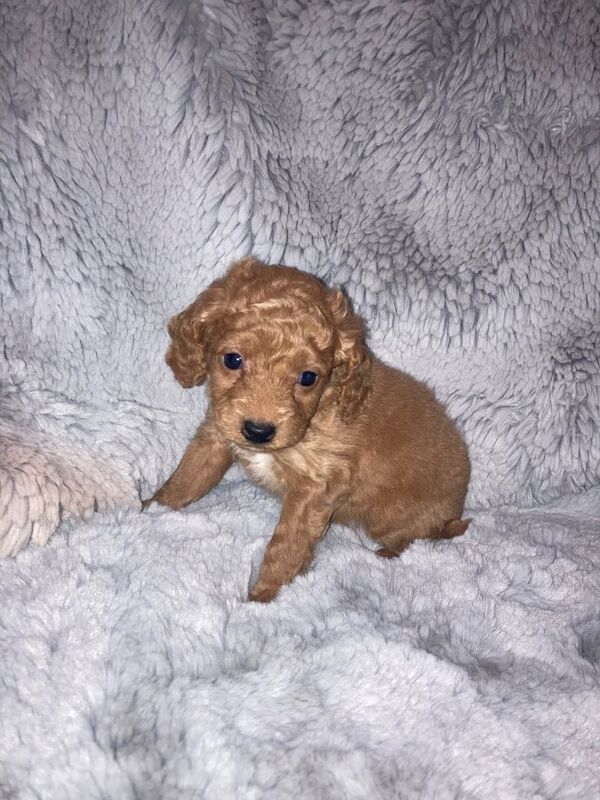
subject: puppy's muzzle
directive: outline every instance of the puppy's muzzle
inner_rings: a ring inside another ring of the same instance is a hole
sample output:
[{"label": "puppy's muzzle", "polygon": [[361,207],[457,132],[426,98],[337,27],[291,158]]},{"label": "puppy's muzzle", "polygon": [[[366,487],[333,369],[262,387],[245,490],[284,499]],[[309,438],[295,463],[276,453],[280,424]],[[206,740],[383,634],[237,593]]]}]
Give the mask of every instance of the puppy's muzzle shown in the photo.
[{"label": "puppy's muzzle", "polygon": [[273,424],[266,422],[259,422],[252,420],[245,420],[241,429],[243,436],[250,442],[254,444],[263,444],[272,440],[276,432],[276,428]]}]

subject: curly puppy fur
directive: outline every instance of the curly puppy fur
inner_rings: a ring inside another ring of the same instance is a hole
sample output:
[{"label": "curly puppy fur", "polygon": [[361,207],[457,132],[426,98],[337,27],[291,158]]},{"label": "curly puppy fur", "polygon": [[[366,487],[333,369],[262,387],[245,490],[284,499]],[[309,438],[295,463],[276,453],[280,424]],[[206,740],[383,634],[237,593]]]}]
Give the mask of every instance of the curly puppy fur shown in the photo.
[{"label": "curly puppy fur", "polygon": [[[252,600],[267,601],[309,565],[314,548],[332,521],[360,524],[381,547],[378,554],[392,558],[417,538],[450,538],[464,533],[469,521],[460,520],[470,472],[467,448],[441,405],[425,385],[377,360],[365,346],[363,321],[352,312],[344,295],[298,269],[264,265],[250,257],[234,263],[225,276],[212,284],[187,308],[169,321],[170,344],[166,359],[181,385],[189,388],[208,380],[209,406],[206,417],[173,474],[144,506],[153,500],[176,509],[199,499],[220,481],[227,469],[237,458],[251,479],[282,496],[282,514],[265,554],[259,576],[249,595]],[[317,375],[314,385],[301,385],[299,376],[308,371]]]}]

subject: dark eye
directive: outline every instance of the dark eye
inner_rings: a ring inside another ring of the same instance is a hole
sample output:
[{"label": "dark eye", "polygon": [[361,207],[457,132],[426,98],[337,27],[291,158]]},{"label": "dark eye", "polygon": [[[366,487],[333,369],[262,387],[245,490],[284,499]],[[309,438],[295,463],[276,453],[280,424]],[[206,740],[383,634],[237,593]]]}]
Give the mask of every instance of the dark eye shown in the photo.
[{"label": "dark eye", "polygon": [[314,385],[318,378],[317,374],[311,371],[303,371],[298,377],[297,382],[302,386],[308,387]]},{"label": "dark eye", "polygon": [[233,352],[231,353],[227,353],[223,355],[223,363],[225,367],[231,370],[236,370],[240,369],[243,363],[243,358],[239,353]]}]

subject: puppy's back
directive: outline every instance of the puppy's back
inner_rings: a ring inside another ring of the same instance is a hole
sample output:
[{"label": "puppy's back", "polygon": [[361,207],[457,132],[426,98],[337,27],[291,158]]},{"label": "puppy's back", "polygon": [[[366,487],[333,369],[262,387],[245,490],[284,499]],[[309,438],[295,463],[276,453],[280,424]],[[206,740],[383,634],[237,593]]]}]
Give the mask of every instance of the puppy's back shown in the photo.
[{"label": "puppy's back", "polygon": [[470,473],[470,466],[466,445],[442,405],[427,386],[406,374],[374,360],[372,372],[372,388],[370,396],[357,423],[360,429],[354,489],[360,497],[360,504],[394,503],[403,498],[407,504],[433,504],[442,502],[448,506],[450,518],[461,514]]}]

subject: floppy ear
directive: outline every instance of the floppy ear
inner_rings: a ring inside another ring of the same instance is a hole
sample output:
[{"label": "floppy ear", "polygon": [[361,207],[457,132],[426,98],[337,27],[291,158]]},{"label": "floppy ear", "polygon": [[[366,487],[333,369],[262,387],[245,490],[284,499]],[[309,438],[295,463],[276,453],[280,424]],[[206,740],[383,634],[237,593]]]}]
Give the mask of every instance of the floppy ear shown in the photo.
[{"label": "floppy ear", "polygon": [[208,364],[208,354],[207,350],[210,325],[218,316],[224,305],[224,297],[223,280],[211,284],[187,309],[169,319],[168,331],[172,341],[166,355],[166,361],[172,370],[178,382],[186,389],[200,384],[207,378]]},{"label": "floppy ear", "polygon": [[343,422],[350,422],[356,417],[370,390],[371,357],[365,344],[365,333],[363,321],[351,311],[349,304],[343,293],[337,290],[330,293],[329,304],[336,328],[337,342],[335,355],[334,380],[337,385],[337,400]]},{"label": "floppy ear", "polygon": [[231,295],[263,265],[255,259],[249,256],[234,263],[224,277],[215,281],[186,309],[169,320],[168,331],[172,341],[166,355],[166,360],[177,380],[185,389],[201,384],[207,378],[211,328],[223,317],[229,308]]}]

